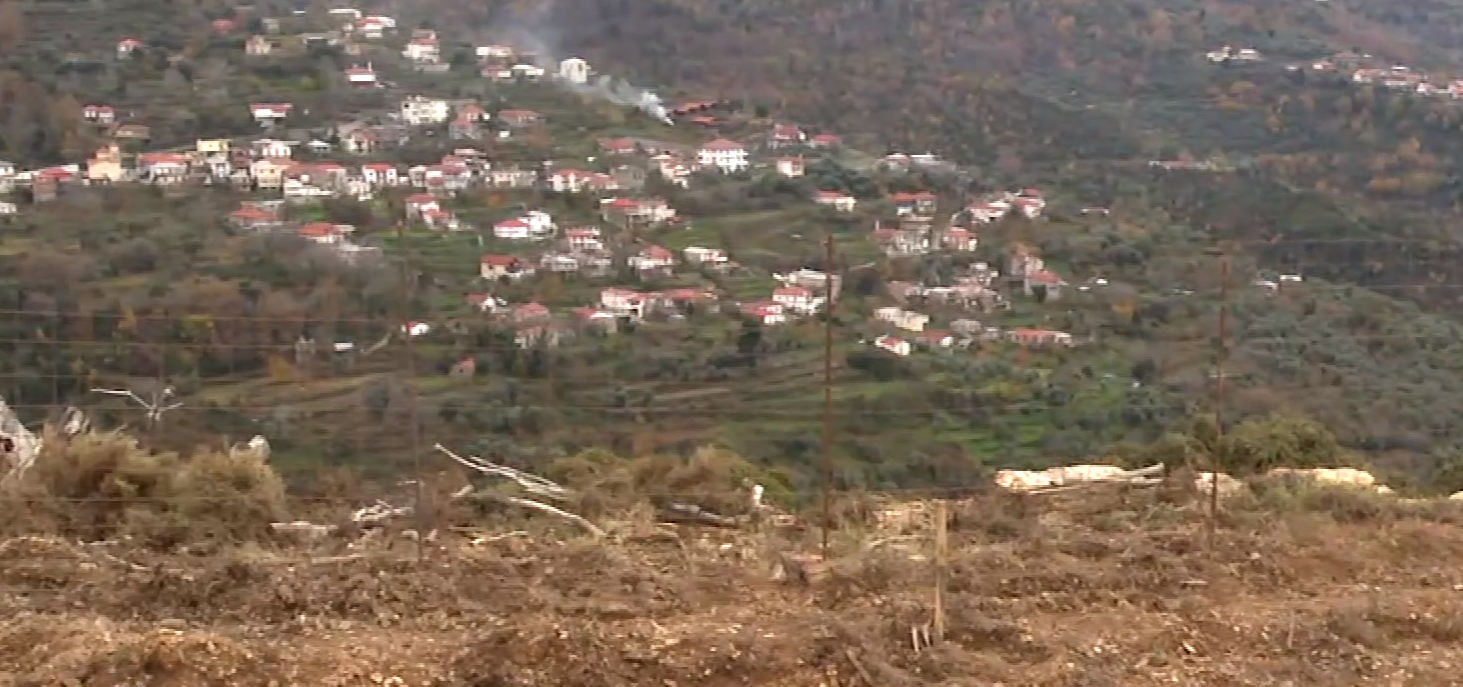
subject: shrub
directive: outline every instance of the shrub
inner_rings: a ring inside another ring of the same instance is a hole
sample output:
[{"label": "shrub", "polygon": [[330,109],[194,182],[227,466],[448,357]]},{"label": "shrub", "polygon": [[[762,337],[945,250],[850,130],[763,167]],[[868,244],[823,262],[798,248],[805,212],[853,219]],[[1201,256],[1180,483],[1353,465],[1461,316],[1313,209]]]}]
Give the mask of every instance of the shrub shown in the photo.
[{"label": "shrub", "polygon": [[40,529],[60,535],[90,540],[130,536],[163,548],[202,541],[234,542],[268,537],[271,523],[286,517],[285,485],[273,469],[257,457],[202,451],[186,458],[173,453],[156,453],[140,447],[132,437],[119,432],[88,432],[69,439],[48,432],[36,464],[14,488],[16,498],[7,501],[12,512],[3,513],[9,529]]}]

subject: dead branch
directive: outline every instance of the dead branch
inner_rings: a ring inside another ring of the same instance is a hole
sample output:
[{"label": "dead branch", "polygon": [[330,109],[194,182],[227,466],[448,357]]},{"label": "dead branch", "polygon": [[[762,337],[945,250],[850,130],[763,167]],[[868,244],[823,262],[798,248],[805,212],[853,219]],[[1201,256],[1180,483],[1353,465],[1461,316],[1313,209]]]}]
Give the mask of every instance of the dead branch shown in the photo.
[{"label": "dead branch", "polygon": [[479,546],[512,538],[527,537],[531,535],[526,531],[520,530],[513,531],[492,536],[477,536],[470,540],[469,544],[472,546]]},{"label": "dead branch", "polygon": [[742,523],[736,518],[721,515],[692,504],[671,503],[658,514],[659,518],[667,522],[683,524],[693,523],[725,528],[736,527]]},{"label": "dead branch", "polygon": [[390,343],[393,337],[393,331],[388,331],[384,337],[375,343],[368,347],[362,352],[360,357],[364,358],[373,354],[382,349]]},{"label": "dead branch", "polygon": [[411,514],[414,510],[409,506],[395,507],[384,501],[379,501],[375,504],[356,510],[351,517],[352,522],[363,524],[377,524],[388,519]]},{"label": "dead branch", "polygon": [[536,496],[561,501],[568,499],[572,495],[563,486],[533,474],[498,465],[476,456],[460,456],[439,443],[434,445],[435,449],[443,453],[456,462],[482,474],[510,479],[526,491]]},{"label": "dead branch", "polygon": [[869,673],[858,658],[853,649],[845,647],[845,654],[863,681],[866,687],[878,687]]},{"label": "dead branch", "polygon": [[1096,489],[1115,486],[1136,487],[1151,487],[1161,485],[1163,481],[1157,478],[1136,479],[1124,478],[1126,479],[1098,480],[1034,489],[1025,493],[1035,496],[1056,494],[1076,491]]},{"label": "dead branch", "polygon": [[547,513],[578,524],[597,538],[605,537],[605,532],[600,528],[581,516],[563,510],[549,505],[523,498],[510,496],[493,496],[493,498],[499,499],[511,504]]},{"label": "dead branch", "polygon": [[887,544],[909,541],[922,540],[926,538],[921,535],[901,535],[877,539],[867,543],[864,547],[865,552],[872,551]]}]

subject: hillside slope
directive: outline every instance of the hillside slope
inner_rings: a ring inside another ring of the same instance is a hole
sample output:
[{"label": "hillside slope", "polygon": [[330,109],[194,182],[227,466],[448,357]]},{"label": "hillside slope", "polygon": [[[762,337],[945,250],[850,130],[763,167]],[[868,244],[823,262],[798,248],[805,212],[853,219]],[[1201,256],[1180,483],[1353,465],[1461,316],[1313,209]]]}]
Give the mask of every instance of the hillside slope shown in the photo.
[{"label": "hillside slope", "polygon": [[[724,0],[655,0],[651,2],[558,0],[521,12],[495,15],[494,25],[528,29],[560,49],[580,51],[592,59],[627,68],[656,82],[704,87],[726,95],[758,98],[783,105],[790,116],[877,135],[891,147],[936,148],[969,161],[991,157],[1002,133],[1016,135],[1055,158],[1120,154],[1133,148],[1133,127],[1202,126],[1204,122],[1164,115],[1170,103],[1203,96],[1195,71],[1206,67],[1204,52],[1226,45],[1255,47],[1276,61],[1305,60],[1351,48],[1418,65],[1447,64],[1454,46],[1426,42],[1446,8],[1377,17],[1361,3],[1266,3],[1130,0],[1102,4],[1082,0],[972,3],[941,0],[911,3],[874,0],[840,3],[804,0],[782,3]],[[1024,101],[1031,96],[1081,116],[1034,115]],[[1011,112],[1012,120],[993,122],[994,140],[979,137],[989,106]],[[1017,127],[1016,117],[1033,117]]]}]

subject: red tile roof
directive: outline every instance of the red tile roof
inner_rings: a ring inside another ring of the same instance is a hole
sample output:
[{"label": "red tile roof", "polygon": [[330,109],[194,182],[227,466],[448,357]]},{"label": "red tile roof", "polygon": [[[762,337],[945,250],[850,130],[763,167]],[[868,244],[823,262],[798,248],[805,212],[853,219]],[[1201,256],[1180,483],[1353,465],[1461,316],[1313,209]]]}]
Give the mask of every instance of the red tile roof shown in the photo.
[{"label": "red tile roof", "polygon": [[720,151],[728,151],[745,150],[745,147],[741,144],[731,140],[723,138],[719,138],[706,143],[702,148],[703,150]]}]

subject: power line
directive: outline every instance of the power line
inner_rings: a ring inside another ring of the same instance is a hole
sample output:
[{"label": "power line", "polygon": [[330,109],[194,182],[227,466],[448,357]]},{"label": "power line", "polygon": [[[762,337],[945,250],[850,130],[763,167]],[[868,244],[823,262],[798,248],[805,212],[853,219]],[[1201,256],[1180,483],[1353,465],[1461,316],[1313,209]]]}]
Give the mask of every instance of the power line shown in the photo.
[{"label": "power line", "polygon": [[[600,413],[612,416],[661,415],[676,418],[699,419],[788,421],[815,422],[826,417],[822,410],[795,411],[779,408],[753,409],[726,408],[724,404],[713,408],[692,408],[677,406],[647,407],[620,407],[614,406],[471,404],[452,403],[457,410],[550,411],[574,414]],[[1048,411],[1080,409],[1082,401],[1078,400],[1070,404],[1046,402],[1012,402],[976,403],[967,408],[937,408],[925,410],[866,410],[845,408],[834,412],[832,418],[862,420],[876,418],[899,417],[918,418],[959,417],[977,411]],[[312,405],[311,401],[262,405],[198,407],[183,406],[171,411],[172,414],[291,410],[310,412],[299,407]],[[55,405],[7,403],[13,409],[51,411]],[[363,409],[364,403],[354,406],[315,410],[319,414]],[[1177,410],[1187,408],[1188,402],[1176,402],[1162,406]],[[1296,390],[1314,390],[1316,386],[1297,386]],[[807,405],[816,405],[811,399]]]},{"label": "power line", "polygon": [[[0,338],[0,345],[51,345],[71,347],[76,349],[133,347],[154,350],[185,350],[193,352],[260,352],[291,353],[295,344],[238,344],[207,342],[113,342],[84,339],[43,340],[14,338]],[[418,340],[412,345],[423,355],[457,354],[465,357],[507,351],[527,352],[535,350],[573,352],[578,350],[573,341],[551,348],[540,348],[510,344],[440,343]],[[1428,340],[1448,333],[1374,334],[1370,333],[1338,334],[1326,332],[1327,338],[1357,342]],[[1155,331],[1145,340],[1116,335],[1112,338],[1129,343],[1151,345],[1205,344],[1211,340],[1210,336],[1185,337],[1168,335],[1161,331]],[[1240,344],[1268,344],[1307,343],[1313,340],[1308,334],[1265,336],[1245,336],[1242,327],[1234,341]],[[1078,344],[1072,347],[1058,346],[1022,347],[1027,350],[1055,353],[1080,351],[1085,344]],[[977,339],[972,340],[971,347],[1022,345],[1003,339]],[[38,379],[50,379],[53,373],[0,372],[0,379],[8,376]],[[895,330],[888,334],[895,338],[918,338],[921,332]],[[611,380],[657,381],[653,379],[609,376]],[[766,355],[771,358],[790,354],[773,352]],[[849,338],[843,346],[859,346]],[[1095,340],[1099,345],[1102,341],[1100,329]],[[586,379],[601,378],[591,372]],[[318,358],[325,358],[328,354],[318,354]],[[364,361],[374,360],[365,356]]]},{"label": "power line", "polygon": [[[68,504],[173,504],[200,503],[254,503],[256,499],[247,495],[183,495],[110,497],[26,496],[0,495],[0,504],[19,504],[42,505],[49,503]],[[899,487],[833,488],[825,491],[835,496],[938,495],[968,494],[991,489],[994,485],[989,480],[936,487]],[[644,499],[690,500],[705,499],[740,499],[751,496],[751,489],[731,488],[681,491],[649,490],[629,492],[626,497]],[[313,506],[355,503],[368,503],[391,498],[391,494],[373,492],[368,495],[353,497],[321,496],[290,494],[281,499],[285,505],[296,504]],[[811,501],[825,493],[824,489],[820,486],[799,489],[771,488],[765,494],[776,497],[798,497],[802,500]],[[581,492],[593,492],[598,486],[592,484],[571,489]],[[444,463],[441,473],[455,465]],[[605,486],[612,491],[619,489],[616,484]]]}]

